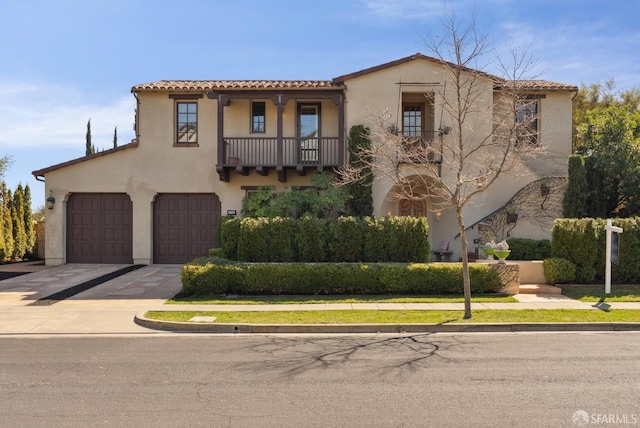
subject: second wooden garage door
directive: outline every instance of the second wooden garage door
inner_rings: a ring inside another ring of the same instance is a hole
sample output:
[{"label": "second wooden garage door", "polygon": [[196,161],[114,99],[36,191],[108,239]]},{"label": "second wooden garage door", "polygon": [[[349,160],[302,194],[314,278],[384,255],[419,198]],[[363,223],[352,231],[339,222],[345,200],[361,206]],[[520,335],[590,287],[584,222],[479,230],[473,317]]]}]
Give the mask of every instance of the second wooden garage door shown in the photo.
[{"label": "second wooden garage door", "polygon": [[176,264],[185,263],[199,257],[207,255],[209,249],[216,246],[216,236],[217,224],[221,211],[219,198],[214,194],[159,194],[154,203],[154,232],[154,263],[161,264]]}]

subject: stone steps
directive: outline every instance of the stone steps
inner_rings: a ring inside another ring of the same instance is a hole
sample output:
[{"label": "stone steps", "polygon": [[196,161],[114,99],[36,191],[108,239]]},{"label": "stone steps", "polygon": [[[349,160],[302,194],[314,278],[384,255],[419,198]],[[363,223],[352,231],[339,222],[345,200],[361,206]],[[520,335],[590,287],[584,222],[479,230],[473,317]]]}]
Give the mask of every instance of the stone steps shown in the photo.
[{"label": "stone steps", "polygon": [[554,286],[546,284],[520,284],[519,289],[519,294],[561,294],[562,292],[561,288]]}]

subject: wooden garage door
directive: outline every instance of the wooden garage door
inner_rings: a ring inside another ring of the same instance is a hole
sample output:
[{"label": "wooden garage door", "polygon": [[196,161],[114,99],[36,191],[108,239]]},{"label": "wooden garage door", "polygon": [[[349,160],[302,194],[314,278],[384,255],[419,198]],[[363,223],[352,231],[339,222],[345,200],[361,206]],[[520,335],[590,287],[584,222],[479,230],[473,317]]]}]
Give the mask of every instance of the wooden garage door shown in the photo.
[{"label": "wooden garage door", "polygon": [[132,263],[132,204],[129,196],[125,194],[72,194],[69,199],[67,205],[67,263],[121,263],[128,264]]},{"label": "wooden garage door", "polygon": [[219,198],[214,194],[159,194],[154,203],[154,263],[165,264],[185,263],[194,259],[208,254],[208,250],[216,245],[216,238],[217,224],[221,211]]}]

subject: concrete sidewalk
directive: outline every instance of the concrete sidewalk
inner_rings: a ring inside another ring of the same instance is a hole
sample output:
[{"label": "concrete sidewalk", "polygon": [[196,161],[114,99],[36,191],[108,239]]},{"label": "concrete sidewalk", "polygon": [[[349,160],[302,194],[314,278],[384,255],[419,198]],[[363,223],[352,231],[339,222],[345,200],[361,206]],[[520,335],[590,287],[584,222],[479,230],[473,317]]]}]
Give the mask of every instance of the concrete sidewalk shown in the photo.
[{"label": "concrete sidewalk", "polygon": [[[334,304],[216,304],[212,305],[190,304],[174,304],[158,306],[148,309],[154,311],[227,311],[231,312],[244,311],[305,311],[328,310],[464,310],[464,303],[338,303]],[[628,302],[594,303],[578,301],[565,296],[556,294],[544,295],[519,294],[514,296],[519,302],[479,303],[471,303],[472,310],[511,310],[534,309],[571,309],[594,310],[619,309],[640,309],[640,302]]]},{"label": "concrete sidewalk", "polygon": [[[253,333],[266,334],[287,333],[300,334],[317,333],[321,334],[364,333],[372,334],[385,333],[401,334],[406,333],[445,333],[498,332],[572,331],[640,331],[640,319],[636,322],[552,323],[471,323],[377,324],[283,324],[279,325],[257,324],[215,324],[215,319],[202,318],[188,322],[171,322],[154,320],[146,317],[146,311],[136,315],[135,322],[139,325],[154,329],[177,332],[222,333],[230,334],[239,333]],[[203,305],[164,305],[148,309],[156,311],[194,311],[198,312],[221,311],[302,311],[361,310],[448,310],[464,311],[464,303],[338,303],[334,304],[253,305],[237,304]],[[589,303],[577,301],[558,294],[544,295],[523,294],[514,296],[520,302],[500,303],[472,303],[472,310],[522,310],[526,309],[541,310],[564,309],[595,310],[624,309],[640,309],[640,302],[626,303]]]},{"label": "concrete sidewalk", "polygon": [[[1,265],[0,271],[32,271],[27,274],[0,281],[0,334],[155,334],[159,331],[143,327],[134,322],[135,318],[144,319],[144,313],[150,310],[173,311],[276,311],[335,310],[463,310],[463,303],[381,303],[269,305],[165,305],[165,301],[181,291],[181,265],[150,265],[126,274],[49,306],[30,306],[36,301],[57,292],[122,268],[122,265],[102,265],[74,264],[52,267],[35,264]],[[640,309],[640,302],[628,303],[584,303],[559,295],[537,295],[524,294],[516,295],[517,303],[472,303],[472,310],[539,309],[572,309],[595,310],[620,309]],[[361,331],[358,326],[343,326],[340,332]],[[575,329],[579,327],[564,324],[563,329]],[[384,328],[372,328],[377,331]]]}]

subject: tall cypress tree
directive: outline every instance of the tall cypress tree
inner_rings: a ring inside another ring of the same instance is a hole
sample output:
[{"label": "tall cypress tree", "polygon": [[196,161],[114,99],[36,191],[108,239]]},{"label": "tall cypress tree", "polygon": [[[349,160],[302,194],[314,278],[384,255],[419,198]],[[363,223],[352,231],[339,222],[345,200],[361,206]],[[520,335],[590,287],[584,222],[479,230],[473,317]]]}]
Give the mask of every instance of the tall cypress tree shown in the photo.
[{"label": "tall cypress tree", "polygon": [[11,192],[7,187],[4,181],[0,185],[0,192],[2,195],[2,210],[3,222],[4,252],[4,256],[3,261],[7,261],[11,259],[14,250],[13,229],[13,224],[11,214],[12,197]]},{"label": "tall cypress tree", "polygon": [[117,148],[117,139],[118,141],[117,134],[117,125],[114,129],[113,144],[113,148]]},{"label": "tall cypress tree", "polygon": [[580,218],[588,216],[587,200],[588,194],[587,177],[584,158],[580,155],[570,155],[568,162],[568,178],[567,187],[563,201],[563,216],[567,218]]},{"label": "tall cypress tree", "polygon": [[0,263],[4,262],[7,255],[5,241],[5,235],[4,237],[5,230],[4,207],[4,194],[2,189],[5,185],[4,180],[0,186]]},{"label": "tall cypress tree", "polygon": [[92,139],[91,134],[91,127],[90,118],[87,123],[86,140],[86,154],[87,156],[96,152],[92,144],[91,139]]},{"label": "tall cypress tree", "polygon": [[596,164],[596,159],[592,156],[588,156],[584,158],[585,162],[585,166],[587,183],[587,217],[600,218],[605,218],[610,216],[617,205],[618,197],[617,188],[615,194],[611,195],[607,193],[606,178],[599,167]]},{"label": "tall cypress tree", "polygon": [[13,255],[13,259],[18,260],[22,260],[26,253],[27,249],[27,238],[24,221],[24,198],[22,185],[19,183],[13,195],[13,202],[11,208],[11,215],[13,226],[14,246]]},{"label": "tall cypress tree", "polygon": [[24,189],[24,221],[25,231],[27,239],[27,255],[35,255],[36,250],[35,246],[36,242],[36,235],[33,214],[31,204],[32,204],[31,197],[31,193],[29,185],[27,184]]},{"label": "tall cypress tree", "polygon": [[362,125],[357,125],[350,128],[348,143],[349,161],[350,166],[363,169],[361,176],[363,177],[359,182],[347,184],[347,188],[351,196],[347,203],[347,208],[349,215],[356,216],[370,216],[373,212],[373,206],[372,189],[373,177],[371,169],[365,165],[371,160],[369,155],[367,159],[362,159],[363,153],[370,153],[371,143],[369,136],[370,130]]}]

